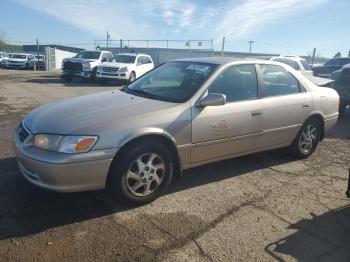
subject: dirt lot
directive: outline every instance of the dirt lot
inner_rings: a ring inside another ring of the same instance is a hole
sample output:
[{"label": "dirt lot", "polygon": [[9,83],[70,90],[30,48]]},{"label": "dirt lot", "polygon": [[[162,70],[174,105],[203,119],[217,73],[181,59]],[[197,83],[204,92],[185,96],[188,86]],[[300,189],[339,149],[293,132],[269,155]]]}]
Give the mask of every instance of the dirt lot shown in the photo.
[{"label": "dirt lot", "polygon": [[103,191],[69,194],[61,194],[44,191],[29,184],[22,178],[17,167],[12,147],[12,130],[26,113],[40,104],[66,97],[116,88],[91,84],[63,83],[57,78],[57,73],[14,71],[0,70],[0,257],[0,261],[229,261],[350,261],[350,202],[344,195],[350,163],[350,116],[349,112],[327,136],[312,157],[303,161],[297,161],[280,150],[256,154],[205,166],[187,171],[181,180],[175,180],[167,193],[153,203],[137,208],[131,208],[109,201]]}]

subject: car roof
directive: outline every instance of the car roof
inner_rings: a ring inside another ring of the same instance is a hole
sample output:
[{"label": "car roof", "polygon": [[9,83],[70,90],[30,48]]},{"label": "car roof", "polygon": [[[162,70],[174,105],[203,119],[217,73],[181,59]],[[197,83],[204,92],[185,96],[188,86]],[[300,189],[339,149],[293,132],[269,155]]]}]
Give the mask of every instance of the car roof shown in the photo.
[{"label": "car roof", "polygon": [[225,57],[202,57],[200,58],[185,58],[173,60],[173,61],[182,62],[187,62],[204,63],[215,64],[219,65],[226,64],[231,62],[248,61],[255,62],[264,61],[268,61],[266,60],[251,58],[245,58]]}]

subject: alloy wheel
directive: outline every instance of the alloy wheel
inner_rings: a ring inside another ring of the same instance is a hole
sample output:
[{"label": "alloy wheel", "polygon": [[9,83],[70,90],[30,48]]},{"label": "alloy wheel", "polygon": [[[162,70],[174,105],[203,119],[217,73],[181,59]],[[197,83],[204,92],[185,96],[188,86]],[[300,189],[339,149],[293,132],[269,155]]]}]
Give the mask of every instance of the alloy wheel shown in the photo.
[{"label": "alloy wheel", "polygon": [[154,153],[147,153],[141,155],[134,160],[130,166],[127,172],[126,177],[126,185],[130,193],[134,195],[134,196],[143,197],[150,195],[158,189],[162,182],[165,174],[165,164],[163,159],[158,155]]},{"label": "alloy wheel", "polygon": [[302,153],[305,154],[305,155],[311,153],[313,149],[316,142],[317,137],[317,127],[312,124],[309,124],[305,126],[299,138],[299,148]]}]

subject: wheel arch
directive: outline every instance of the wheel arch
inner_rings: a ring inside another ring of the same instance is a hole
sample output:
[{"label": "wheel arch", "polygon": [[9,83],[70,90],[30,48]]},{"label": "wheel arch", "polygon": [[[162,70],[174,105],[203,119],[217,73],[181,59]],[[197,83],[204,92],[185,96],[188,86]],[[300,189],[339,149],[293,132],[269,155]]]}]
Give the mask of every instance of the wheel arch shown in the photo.
[{"label": "wheel arch", "polygon": [[308,120],[314,119],[318,121],[321,125],[321,128],[320,141],[322,141],[324,137],[325,133],[325,124],[324,117],[319,113],[314,113],[310,115],[305,122],[310,121]]},{"label": "wheel arch", "polygon": [[128,136],[128,138],[124,139],[122,144],[121,144],[120,148],[114,157],[111,166],[110,166],[107,178],[106,185],[108,184],[108,180],[110,176],[110,171],[113,165],[117,163],[121,156],[128,150],[134,146],[146,141],[156,143],[160,143],[168,148],[173,158],[174,162],[174,175],[180,177],[182,174],[182,168],[181,159],[178,152],[175,139],[169,134],[159,129],[152,129],[147,132],[138,132]]}]

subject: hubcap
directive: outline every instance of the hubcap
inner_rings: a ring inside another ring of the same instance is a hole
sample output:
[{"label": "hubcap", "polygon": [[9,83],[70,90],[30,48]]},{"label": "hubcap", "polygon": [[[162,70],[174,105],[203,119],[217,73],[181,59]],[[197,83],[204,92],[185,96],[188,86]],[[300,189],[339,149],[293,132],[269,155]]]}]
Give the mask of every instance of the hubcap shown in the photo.
[{"label": "hubcap", "polygon": [[299,147],[300,151],[304,154],[309,154],[312,150],[316,142],[317,136],[317,129],[314,125],[310,124],[304,128],[304,129],[299,139]]},{"label": "hubcap", "polygon": [[165,165],[163,159],[158,155],[154,153],[147,153],[140,156],[133,161],[128,170],[126,177],[126,185],[128,189],[133,195],[138,196],[146,196],[156,191],[162,182],[165,174]]}]

